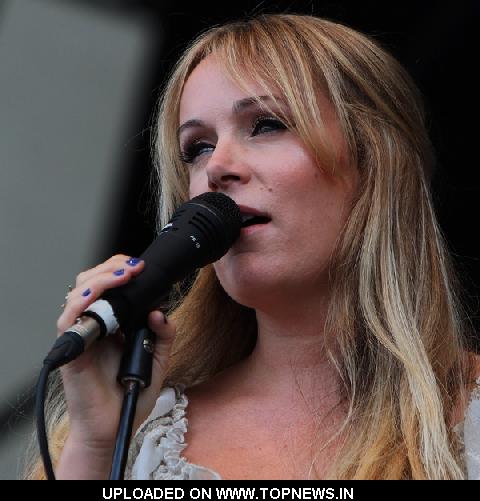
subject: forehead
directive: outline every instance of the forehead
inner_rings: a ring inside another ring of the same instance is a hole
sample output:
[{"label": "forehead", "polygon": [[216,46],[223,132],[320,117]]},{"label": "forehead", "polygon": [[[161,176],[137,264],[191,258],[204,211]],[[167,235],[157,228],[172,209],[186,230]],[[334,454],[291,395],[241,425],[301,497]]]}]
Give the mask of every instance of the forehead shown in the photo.
[{"label": "forehead", "polygon": [[180,102],[180,122],[190,119],[204,111],[222,111],[227,107],[231,108],[232,103],[249,96],[256,95],[265,94],[265,88],[252,80],[245,79],[245,88],[241,88],[228,73],[221,62],[214,56],[210,55],[199,63],[192,72],[185,83]]}]

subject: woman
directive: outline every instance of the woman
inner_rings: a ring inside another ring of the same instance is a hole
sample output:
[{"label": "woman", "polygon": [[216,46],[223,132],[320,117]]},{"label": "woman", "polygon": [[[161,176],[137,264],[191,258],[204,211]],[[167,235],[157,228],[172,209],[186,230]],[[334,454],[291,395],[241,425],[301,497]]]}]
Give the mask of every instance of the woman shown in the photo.
[{"label": "woman", "polygon": [[[152,312],[148,320],[157,337],[152,386],[141,395],[128,472],[130,478],[288,478],[455,479],[475,476],[479,467],[471,458],[469,435],[461,433],[463,420],[469,431],[478,361],[466,349],[466,330],[447,253],[433,212],[429,189],[433,158],[418,91],[400,65],[368,38],[344,26],[308,16],[269,15],[212,29],[194,42],[176,66],[161,103],[156,145],[161,189],[160,220],[163,226],[178,204],[205,191],[221,191],[235,200],[244,212],[262,214],[268,222],[243,229],[239,239],[221,260],[201,270],[188,294],[172,306],[168,319],[160,312]],[[123,390],[115,382],[121,346],[112,338],[61,369],[70,423],[57,402],[51,441],[58,478],[108,478]],[[57,327],[61,333],[106,289],[123,284],[142,271],[144,263],[116,255],[108,261],[79,275]],[[41,477],[39,464],[30,476]]]}]

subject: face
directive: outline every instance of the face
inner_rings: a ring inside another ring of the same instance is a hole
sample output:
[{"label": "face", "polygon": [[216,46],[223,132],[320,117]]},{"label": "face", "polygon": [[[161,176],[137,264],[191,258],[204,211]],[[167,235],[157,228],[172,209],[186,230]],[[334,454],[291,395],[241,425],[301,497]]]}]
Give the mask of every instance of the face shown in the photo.
[{"label": "face", "polygon": [[[213,56],[209,56],[196,67],[186,82],[181,100],[179,138],[182,155],[189,171],[191,198],[207,191],[218,191],[230,196],[244,212],[255,212],[267,216],[268,223],[258,224],[242,229],[240,237],[224,257],[214,264],[217,275],[226,292],[239,303],[255,308],[270,308],[280,304],[326,294],[328,286],[328,267],[336,240],[347,217],[358,181],[356,169],[344,164],[337,167],[335,176],[328,174],[328,166],[319,166],[295,132],[288,130],[279,117],[289,117],[288,104],[280,99],[279,108],[265,95],[265,91],[252,81],[247,92],[239,88],[224,72],[221,65]],[[332,108],[325,96],[319,95],[319,102],[325,117],[329,138],[340,157],[344,157],[344,142]],[[266,105],[276,113],[266,111]],[[258,104],[254,97],[266,104]]]}]

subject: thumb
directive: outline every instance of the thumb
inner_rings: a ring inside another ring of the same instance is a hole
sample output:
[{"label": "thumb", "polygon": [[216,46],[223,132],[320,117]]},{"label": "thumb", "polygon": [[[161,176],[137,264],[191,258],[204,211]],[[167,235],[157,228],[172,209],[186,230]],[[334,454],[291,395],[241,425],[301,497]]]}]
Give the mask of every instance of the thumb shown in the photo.
[{"label": "thumb", "polygon": [[148,317],[148,323],[149,327],[156,335],[156,343],[167,345],[172,343],[175,337],[176,330],[174,323],[171,319],[167,319],[166,315],[162,311],[156,310],[150,313]]},{"label": "thumb", "polygon": [[174,323],[172,320],[167,318],[163,312],[156,310],[149,314],[148,319],[149,328],[155,333],[156,337],[155,342],[154,363],[157,369],[157,377],[163,378],[167,370],[169,357],[172,345],[175,338],[176,331]]}]

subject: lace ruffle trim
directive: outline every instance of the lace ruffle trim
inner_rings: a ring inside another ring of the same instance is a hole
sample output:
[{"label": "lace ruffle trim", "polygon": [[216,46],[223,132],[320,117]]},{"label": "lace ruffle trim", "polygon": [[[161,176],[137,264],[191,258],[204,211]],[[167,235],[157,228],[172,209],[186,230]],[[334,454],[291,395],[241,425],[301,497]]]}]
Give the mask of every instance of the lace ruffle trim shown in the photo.
[{"label": "lace ruffle trim", "polygon": [[163,389],[151,414],[138,430],[131,444],[126,469],[125,478],[137,480],[180,480],[221,479],[217,473],[198,465],[188,463],[181,453],[187,445],[183,439],[187,429],[188,422],[185,410],[188,404],[188,400],[184,393],[185,386],[177,385],[173,388],[167,388]]}]

